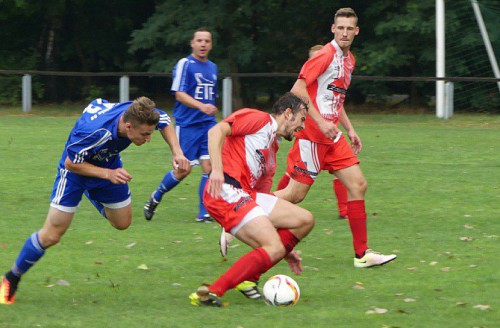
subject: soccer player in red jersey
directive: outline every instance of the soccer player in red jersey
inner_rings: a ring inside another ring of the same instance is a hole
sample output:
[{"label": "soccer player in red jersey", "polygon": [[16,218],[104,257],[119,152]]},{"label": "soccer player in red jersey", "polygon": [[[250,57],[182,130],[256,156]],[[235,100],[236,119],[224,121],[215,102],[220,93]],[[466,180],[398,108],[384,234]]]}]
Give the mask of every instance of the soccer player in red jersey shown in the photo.
[{"label": "soccer player in red jersey", "polygon": [[[271,114],[255,109],[244,108],[235,112],[219,123],[209,131],[208,147],[212,164],[212,169],[204,195],[204,203],[210,215],[235,237],[254,249],[238,259],[229,269],[210,285],[203,285],[189,297],[192,305],[199,306],[223,306],[220,298],[228,290],[234,288],[243,292],[248,298],[257,299],[261,298],[255,283],[260,276],[285,257],[293,273],[299,274],[302,270],[300,259],[293,249],[298,242],[308,235],[314,225],[314,218],[310,212],[270,193],[272,181],[276,168],[276,155],[279,139],[292,140],[295,133],[303,129],[307,114],[307,105],[300,97],[288,92],[274,104]],[[236,286],[244,282],[254,284],[246,287],[246,292]]]},{"label": "soccer player in red jersey", "polygon": [[[385,264],[395,259],[396,255],[383,255],[368,248],[367,241],[365,195],[367,183],[359,166],[359,161],[356,155],[361,151],[362,145],[361,140],[354,129],[344,109],[344,102],[355,65],[355,59],[350,50],[353,41],[359,32],[356,13],[350,7],[337,10],[331,30],[335,37],[304,64],[298,78],[291,91],[309,102],[311,109],[305,123],[305,129],[297,133],[295,141],[287,157],[287,172],[291,179],[286,188],[275,192],[276,196],[294,203],[299,203],[304,199],[319,173],[323,170],[332,171],[346,188],[348,193],[347,214],[352,234],[355,255],[354,260],[354,267],[368,267]],[[340,122],[344,127],[351,142],[350,146],[337,126]]]}]

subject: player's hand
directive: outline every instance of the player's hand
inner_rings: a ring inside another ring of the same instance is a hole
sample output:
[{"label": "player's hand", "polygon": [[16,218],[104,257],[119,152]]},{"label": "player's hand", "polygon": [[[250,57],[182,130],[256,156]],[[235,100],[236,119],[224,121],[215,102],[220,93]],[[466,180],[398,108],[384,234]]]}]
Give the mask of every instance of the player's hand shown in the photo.
[{"label": "player's hand", "polygon": [[355,131],[350,131],[348,135],[351,142],[351,147],[355,155],[359,154],[362,148],[362,143],[360,138]]},{"label": "player's hand", "polygon": [[302,260],[297,252],[292,250],[289,254],[288,254],[283,258],[287,261],[291,271],[295,274],[300,275],[302,271],[302,266],[301,264]]},{"label": "player's hand", "polygon": [[217,107],[211,104],[203,104],[200,108],[201,111],[210,116],[214,116],[216,115],[218,110]]},{"label": "player's hand", "polygon": [[211,196],[211,197],[215,198],[219,197],[222,189],[222,185],[224,182],[224,175],[222,171],[216,171],[212,169],[212,171],[209,178],[208,184],[207,191]]},{"label": "player's hand", "polygon": [[132,178],[132,177],[125,169],[121,168],[116,168],[118,169],[113,169],[108,171],[108,177],[107,179],[111,181],[114,184],[124,184],[133,179]]},{"label": "player's hand", "polygon": [[183,155],[177,155],[175,156],[174,157],[172,163],[175,170],[180,170],[178,171],[184,172],[188,170],[190,165],[190,161]]},{"label": "player's hand", "polygon": [[318,126],[321,131],[328,139],[330,139],[334,140],[338,133],[341,132],[335,124],[329,121],[323,120],[322,121]]}]

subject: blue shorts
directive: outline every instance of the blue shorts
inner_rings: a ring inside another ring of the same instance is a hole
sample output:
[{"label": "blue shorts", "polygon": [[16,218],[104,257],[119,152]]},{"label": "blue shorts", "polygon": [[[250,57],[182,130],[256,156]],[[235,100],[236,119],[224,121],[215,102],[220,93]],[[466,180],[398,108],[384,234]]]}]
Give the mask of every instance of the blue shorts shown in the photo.
[{"label": "blue shorts", "polygon": [[204,122],[195,124],[185,127],[176,126],[176,134],[185,157],[190,160],[191,166],[200,164],[200,160],[209,159],[208,144],[208,131],[218,123],[211,121]]},{"label": "blue shorts", "polygon": [[128,184],[114,184],[107,180],[79,175],[71,172],[65,169],[59,169],[55,181],[51,197],[51,206],[65,212],[74,213],[77,209],[85,191],[87,191],[90,198],[101,203],[106,207],[114,209],[123,208],[131,203],[131,194]]}]

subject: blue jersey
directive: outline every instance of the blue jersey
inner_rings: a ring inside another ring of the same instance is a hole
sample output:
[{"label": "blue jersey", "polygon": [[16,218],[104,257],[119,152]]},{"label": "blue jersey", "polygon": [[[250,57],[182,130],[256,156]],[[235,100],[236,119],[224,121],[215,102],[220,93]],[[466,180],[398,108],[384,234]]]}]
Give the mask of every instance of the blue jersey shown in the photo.
[{"label": "blue jersey", "polygon": [[[198,60],[191,55],[186,58],[179,60],[173,71],[173,81],[171,90],[174,94],[178,91],[186,93],[193,98],[203,103],[211,104],[215,105],[216,99],[218,95],[217,82],[218,69],[216,64],[208,60],[205,63]],[[188,107],[180,102],[176,101],[173,114],[176,120],[176,125],[183,127],[202,122],[216,122],[215,116],[210,116],[197,109]]]},{"label": "blue jersey", "polygon": [[[96,99],[89,104],[84,110],[81,117],[78,119],[70,133],[59,163],[59,169],[65,169],[64,163],[67,156],[74,163],[88,162],[96,166],[107,168],[115,168],[122,167],[121,161],[119,153],[128,147],[131,143],[130,139],[126,138],[122,138],[118,136],[118,127],[120,118],[128,107],[132,104],[132,101],[121,103],[110,103],[106,100],[100,99]],[[154,109],[160,113],[160,121],[156,129],[162,129],[170,124],[170,117],[164,112],[158,109]]]}]

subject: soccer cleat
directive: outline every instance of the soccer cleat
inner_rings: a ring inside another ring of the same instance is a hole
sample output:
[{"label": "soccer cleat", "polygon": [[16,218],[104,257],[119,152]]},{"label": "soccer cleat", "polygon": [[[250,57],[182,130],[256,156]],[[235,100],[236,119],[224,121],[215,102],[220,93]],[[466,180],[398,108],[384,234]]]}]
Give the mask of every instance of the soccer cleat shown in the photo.
[{"label": "soccer cleat", "polygon": [[15,292],[16,292],[19,280],[10,282],[6,277],[2,277],[0,288],[0,304],[10,304],[14,303],[15,299]]},{"label": "soccer cleat", "polygon": [[153,195],[151,195],[149,200],[146,203],[144,207],[144,215],[145,219],[149,221],[150,220],[152,219],[154,214],[155,214],[156,207],[158,206],[159,202],[154,199]]},{"label": "soccer cleat", "polygon": [[213,218],[211,218],[209,214],[206,214],[201,217],[201,218],[197,216],[195,219],[197,222],[212,223],[214,221]]},{"label": "soccer cleat", "polygon": [[359,258],[354,258],[354,266],[360,268],[366,268],[374,266],[382,265],[392,261],[397,258],[397,255],[393,254],[389,255],[385,255],[374,251],[368,248],[365,252],[363,257],[358,259]]},{"label": "soccer cleat", "polygon": [[263,299],[263,297],[260,293],[257,286],[258,284],[257,282],[249,281],[243,281],[243,282],[238,285],[237,285],[235,289],[240,292],[245,296],[250,299],[255,300],[259,300]]},{"label": "soccer cleat", "polygon": [[203,306],[224,307],[227,305],[220,300],[216,294],[209,292],[208,285],[204,285],[200,286],[196,292],[192,293],[189,297],[191,304],[195,306]]}]

